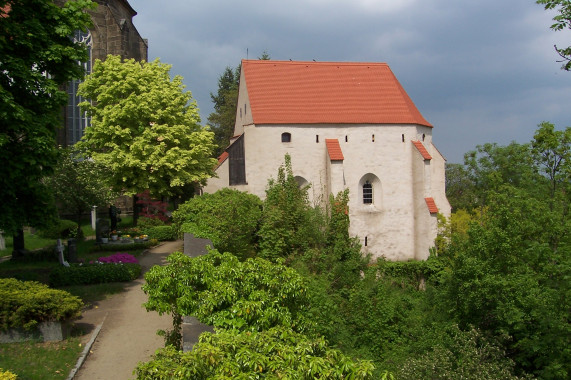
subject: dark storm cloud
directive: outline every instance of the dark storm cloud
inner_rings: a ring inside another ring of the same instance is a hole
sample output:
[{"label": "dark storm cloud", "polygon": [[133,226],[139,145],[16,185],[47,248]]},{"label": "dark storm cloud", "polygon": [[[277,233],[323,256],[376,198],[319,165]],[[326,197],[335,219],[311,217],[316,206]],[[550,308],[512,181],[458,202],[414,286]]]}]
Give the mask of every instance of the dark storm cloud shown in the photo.
[{"label": "dark storm cloud", "polygon": [[571,73],[560,71],[552,45],[569,46],[571,39],[569,32],[556,33],[549,30],[553,13],[546,12],[532,0],[473,1],[418,0],[358,0],[351,2],[336,0],[246,1],[238,2],[219,1],[191,2],[184,0],[131,0],[131,4],[139,13],[134,22],[142,36],[149,39],[149,60],[160,57],[162,61],[173,65],[172,72],[183,76],[198,103],[204,123],[212,108],[209,93],[217,91],[217,79],[227,66],[236,67],[243,58],[255,59],[266,49],[273,59],[284,60],[353,61],[387,62],[421,112],[434,126],[435,143],[450,162],[460,162],[465,152],[484,142],[508,143],[513,140],[525,142],[530,140],[538,123],[548,119],[561,128],[570,124],[568,95],[571,89]]}]

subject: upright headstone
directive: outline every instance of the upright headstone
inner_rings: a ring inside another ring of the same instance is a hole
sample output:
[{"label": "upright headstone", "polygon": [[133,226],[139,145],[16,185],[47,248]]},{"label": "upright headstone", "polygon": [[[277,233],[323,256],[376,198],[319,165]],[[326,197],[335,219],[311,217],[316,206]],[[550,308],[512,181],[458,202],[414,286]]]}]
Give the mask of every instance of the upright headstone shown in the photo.
[{"label": "upright headstone", "polygon": [[189,233],[184,233],[184,254],[190,257],[195,257],[209,253],[208,252],[207,246],[214,247],[210,239],[196,238],[193,234]]},{"label": "upright headstone", "polygon": [[4,231],[0,230],[0,250],[2,250],[6,249],[5,241],[4,234],[3,236]]},{"label": "upright headstone", "polygon": [[97,206],[92,206],[91,215],[91,223],[92,229],[96,229],[97,211]]},{"label": "upright headstone", "polygon": [[[198,338],[202,332],[212,332],[214,331],[213,327],[200,322],[194,317],[184,316],[182,325],[183,345],[183,351],[186,352],[192,350],[193,346],[198,342]],[[207,246],[214,247],[210,239],[195,238],[193,234],[188,233],[184,233],[184,249],[183,247],[184,254],[190,257],[197,257],[208,253]]]},{"label": "upright headstone", "polygon": [[111,224],[111,230],[117,230],[118,216],[118,210],[116,206],[113,205],[109,207],[109,216]]},{"label": "upright headstone", "polygon": [[68,258],[70,262],[75,263],[77,262],[77,246],[76,239],[72,238],[68,240]]},{"label": "upright headstone", "polygon": [[109,222],[107,219],[98,218],[96,222],[96,226],[95,230],[96,232],[96,240],[99,244],[100,243],[102,242],[101,238],[106,237],[107,237],[108,239],[110,231]]},{"label": "upright headstone", "polygon": [[56,250],[58,254],[58,259],[60,264],[65,266],[69,266],[69,263],[65,260],[64,253],[65,248],[63,244],[62,243],[61,239],[58,239],[57,242],[56,246]]}]

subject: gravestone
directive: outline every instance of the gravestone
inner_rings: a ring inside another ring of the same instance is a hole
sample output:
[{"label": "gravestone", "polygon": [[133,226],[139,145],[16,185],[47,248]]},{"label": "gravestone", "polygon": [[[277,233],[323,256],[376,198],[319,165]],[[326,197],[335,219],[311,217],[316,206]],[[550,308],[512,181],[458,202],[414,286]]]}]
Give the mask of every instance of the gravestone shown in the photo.
[{"label": "gravestone", "polygon": [[96,239],[97,243],[101,243],[102,242],[101,238],[105,237],[109,237],[110,228],[109,223],[110,222],[106,219],[99,218],[96,222]]},{"label": "gravestone", "polygon": [[189,233],[184,233],[184,254],[190,257],[196,257],[202,255],[209,253],[208,252],[207,246],[214,247],[210,239],[196,238],[193,234]]},{"label": "gravestone", "polygon": [[60,264],[64,266],[69,267],[69,263],[65,260],[64,253],[65,248],[63,244],[62,243],[61,239],[57,239],[56,250],[58,254],[58,260]]},{"label": "gravestone", "polygon": [[5,241],[4,234],[3,236],[4,231],[0,230],[0,250],[2,250],[6,249]]},{"label": "gravestone", "polygon": [[75,263],[77,262],[77,246],[76,239],[72,238],[68,240],[68,258],[70,262]]},{"label": "gravestone", "polygon": [[[183,345],[183,353],[192,350],[193,346],[198,342],[198,338],[202,332],[212,332],[214,331],[213,327],[200,322],[194,317],[184,316],[182,325]],[[197,257],[208,253],[207,246],[213,247],[213,245],[210,239],[195,238],[193,234],[188,233],[184,233],[184,249],[183,247],[184,254],[190,257]]]}]

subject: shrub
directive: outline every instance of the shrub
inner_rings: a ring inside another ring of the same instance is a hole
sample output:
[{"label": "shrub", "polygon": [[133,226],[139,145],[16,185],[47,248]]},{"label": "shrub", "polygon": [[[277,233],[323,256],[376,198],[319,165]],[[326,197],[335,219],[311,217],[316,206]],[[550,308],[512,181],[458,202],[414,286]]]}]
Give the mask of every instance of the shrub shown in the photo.
[{"label": "shrub", "polygon": [[210,239],[214,247],[221,252],[230,252],[243,259],[254,254],[262,207],[262,202],[257,196],[236,190],[228,189],[223,189],[213,193],[193,198],[182,205],[173,214],[173,224],[179,232],[188,232],[197,237]]},{"label": "shrub", "polygon": [[92,252],[111,252],[115,251],[115,252],[119,249],[122,251],[131,251],[145,249],[152,247],[158,244],[158,239],[151,239],[145,242],[139,243],[134,243],[124,244],[120,243],[112,244],[114,243],[106,244],[95,245],[89,249]]},{"label": "shrub", "polygon": [[5,330],[12,328],[20,328],[31,329],[41,322],[48,321],[63,321],[74,318],[79,317],[82,305],[82,301],[77,297],[72,295],[65,291],[61,290],[51,289],[47,285],[32,281],[25,282],[10,278],[8,279],[0,279],[0,329]]},{"label": "shrub", "polygon": [[0,369],[0,380],[15,380],[17,379],[17,375],[9,371],[4,371],[1,367]]},{"label": "shrub", "polygon": [[158,241],[162,241],[177,240],[177,234],[172,226],[164,225],[166,226],[159,226],[150,228],[146,231],[150,238],[157,239]]},{"label": "shrub", "polygon": [[50,273],[50,285],[56,287],[75,285],[85,285],[112,282],[127,282],[135,279],[141,274],[141,265],[132,263],[118,264],[110,264],[96,263],[98,264],[76,265],[72,265],[69,267],[62,266],[55,269]]},{"label": "shrub", "polygon": [[51,226],[42,230],[38,231],[38,235],[43,238],[53,239],[79,237],[83,237],[83,233],[75,221],[67,220],[63,219]]}]

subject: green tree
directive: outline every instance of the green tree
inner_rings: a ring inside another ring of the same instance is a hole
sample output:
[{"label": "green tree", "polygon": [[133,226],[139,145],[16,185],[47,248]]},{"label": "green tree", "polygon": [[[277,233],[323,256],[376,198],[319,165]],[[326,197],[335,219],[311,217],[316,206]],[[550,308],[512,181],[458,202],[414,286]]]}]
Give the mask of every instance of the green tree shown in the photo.
[{"label": "green tree", "polygon": [[223,189],[211,194],[207,194],[191,199],[179,207],[173,214],[173,223],[179,231],[192,233],[197,237],[210,239],[216,249],[222,252],[230,252],[243,259],[254,255],[257,244],[257,236],[262,210],[262,202],[257,196],[231,189]]},{"label": "green tree", "polygon": [[77,144],[85,156],[92,158],[96,162],[109,168],[112,173],[110,180],[114,189],[132,195],[148,190],[153,197],[178,194],[186,185],[194,183],[203,184],[212,174],[217,161],[211,157],[214,148],[213,133],[199,125],[200,119],[196,105],[182,83],[182,77],[176,76],[171,80],[169,73],[171,66],[161,63],[158,59],[153,62],[138,62],[132,59],[122,62],[119,56],[108,56],[104,62],[97,60],[91,73],[80,86],[79,94],[93,102],[84,102],[80,105],[91,117],[91,126],[87,128],[81,141]]},{"label": "green tree", "polygon": [[213,333],[203,333],[198,342],[191,351],[183,353],[170,347],[158,350],[151,361],[139,364],[136,369],[137,379],[257,379],[261,378],[280,379],[372,379],[373,365],[370,361],[353,360],[336,350],[329,348],[323,338],[309,338],[284,327],[277,327],[261,332],[240,332],[236,330],[220,331]]},{"label": "green tree", "polygon": [[[560,31],[566,29],[571,29],[571,1],[567,0],[537,0],[536,3],[543,5],[546,10],[555,9],[557,8],[558,14],[552,19],[556,22],[550,26],[553,31]],[[563,60],[559,62],[564,62],[563,69],[569,71],[571,70],[571,46],[564,48],[559,48],[555,45],[555,49]]]},{"label": "green tree", "polygon": [[291,157],[286,154],[284,164],[278,170],[277,178],[269,180],[263,207],[262,220],[259,232],[259,255],[270,260],[274,260],[278,258],[286,258],[295,256],[314,248],[323,246],[326,226],[314,223],[316,218],[314,210],[310,207],[308,197],[308,187],[300,188],[294,177],[291,164]]},{"label": "green tree", "polygon": [[[87,60],[86,46],[74,42],[69,38],[77,30],[86,30],[91,18],[84,10],[93,8],[97,5],[88,0],[67,1],[61,8],[50,0],[32,0],[12,1],[0,0],[0,161],[0,198],[4,200],[0,217],[0,229],[10,233],[17,233],[25,225],[41,227],[50,223],[55,214],[55,208],[49,190],[40,179],[51,174],[57,162],[57,149],[55,145],[56,130],[61,124],[61,107],[66,104],[67,96],[60,88],[69,80],[82,77],[84,71],[76,62]],[[14,253],[24,249],[23,234],[18,233],[14,241]]]},{"label": "green tree", "polygon": [[190,258],[181,253],[175,252],[167,258],[169,264],[165,266],[155,266],[145,274],[145,284],[142,288],[149,297],[145,305],[146,309],[173,315],[175,334],[180,327],[180,316],[187,315],[194,316],[202,322],[216,327],[246,331],[263,331],[275,326],[285,326],[301,333],[308,328],[309,324],[304,315],[307,305],[307,293],[303,279],[295,270],[279,263],[275,264],[260,258],[249,259],[242,262],[235,256],[229,253],[221,254],[214,250],[206,255]]},{"label": "green tree", "polygon": [[106,183],[110,174],[107,168],[91,160],[80,160],[72,150],[68,149],[63,149],[60,156],[60,160],[53,174],[45,179],[45,183],[51,190],[57,200],[57,204],[61,213],[73,213],[76,217],[77,225],[81,224],[81,219],[82,215],[90,211],[92,206],[101,206],[109,204],[117,195]]},{"label": "green tree", "polygon": [[220,155],[226,148],[229,145],[231,137],[233,136],[236,117],[239,85],[241,66],[238,66],[234,71],[228,66],[218,80],[218,90],[216,94],[210,94],[214,107],[214,112],[208,116],[208,124],[212,129],[215,135],[215,142],[217,146],[216,155]]}]

